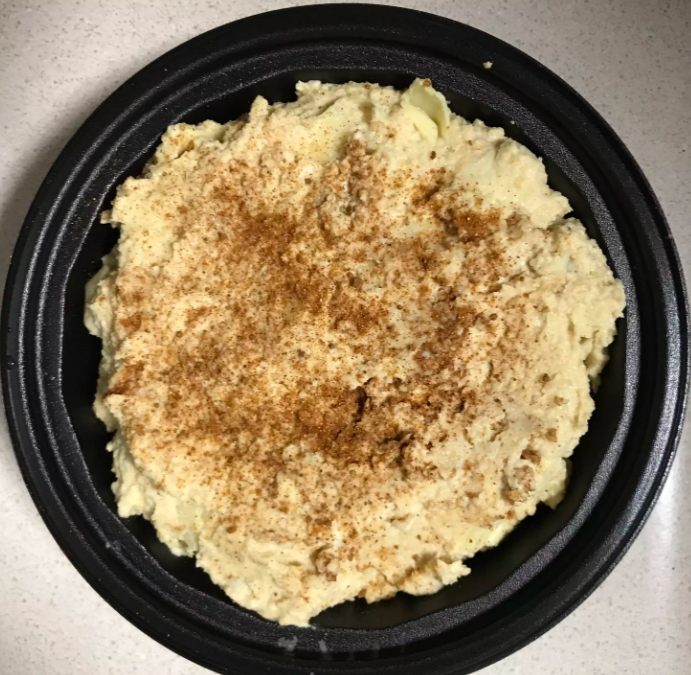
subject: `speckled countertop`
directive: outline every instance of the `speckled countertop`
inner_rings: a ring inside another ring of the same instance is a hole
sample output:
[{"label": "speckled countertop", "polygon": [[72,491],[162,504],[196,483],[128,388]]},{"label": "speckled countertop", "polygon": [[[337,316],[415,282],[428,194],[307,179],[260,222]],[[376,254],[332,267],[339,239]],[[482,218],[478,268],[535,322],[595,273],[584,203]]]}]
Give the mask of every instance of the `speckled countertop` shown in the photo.
[{"label": "speckled countertop", "polygon": [[[62,146],[94,107],[118,85],[158,55],[198,33],[249,14],[301,3],[240,0],[234,2],[206,0],[22,0],[0,0],[0,279],[4,279],[14,241],[33,195]],[[531,54],[569,82],[599,110],[628,145],[654,187],[669,220],[688,275],[691,265],[691,7],[689,0],[569,0],[485,0],[481,2],[424,0],[394,3],[451,17],[492,33]],[[599,589],[567,619],[530,646],[482,672],[486,675],[689,675],[691,669],[691,439],[687,428],[671,475],[650,520],[625,558]],[[91,589],[62,554],[39,517],[20,476],[10,445],[4,418],[0,418],[0,510],[4,534],[0,546],[0,675],[102,675],[201,674],[207,671],[166,650],[124,620]]]}]

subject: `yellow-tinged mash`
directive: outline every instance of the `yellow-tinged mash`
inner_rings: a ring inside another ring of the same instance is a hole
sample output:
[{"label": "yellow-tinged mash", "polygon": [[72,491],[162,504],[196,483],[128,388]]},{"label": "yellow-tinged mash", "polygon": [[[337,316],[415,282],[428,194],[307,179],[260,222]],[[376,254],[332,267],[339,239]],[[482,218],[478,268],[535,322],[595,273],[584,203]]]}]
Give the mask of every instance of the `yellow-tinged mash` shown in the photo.
[{"label": "yellow-tinged mash", "polygon": [[303,625],[325,608],[359,596],[373,602],[401,591],[430,594],[470,572],[463,561],[499,541],[542,501],[555,506],[565,490],[568,458],[585,430],[594,405],[589,391],[603,367],[625,296],[596,243],[589,238],[562,195],[548,188],[543,162],[500,130],[455,116],[428,80],[417,80],[404,92],[371,84],[299,83],[296,102],[272,104],[258,96],[248,115],[229,124],[171,125],[142,177],[125,180],[103,221],[121,229],[119,242],[87,288],[86,326],[104,342],[95,411],[114,434],[114,489],[121,516],[144,515],[175,554],[191,556],[235,602],[279,623]]}]

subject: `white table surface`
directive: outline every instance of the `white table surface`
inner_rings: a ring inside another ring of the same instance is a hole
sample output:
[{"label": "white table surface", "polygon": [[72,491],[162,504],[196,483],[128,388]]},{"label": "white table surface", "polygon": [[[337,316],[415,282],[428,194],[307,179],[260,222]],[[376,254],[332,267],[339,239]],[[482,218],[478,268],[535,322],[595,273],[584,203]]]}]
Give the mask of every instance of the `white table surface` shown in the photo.
[{"label": "white table surface", "polygon": [[[4,279],[14,242],[33,195],[60,149],[94,107],[114,89],[151,60],[200,32],[247,15],[299,3],[241,0],[0,0],[0,279]],[[688,275],[691,264],[691,0],[637,0],[597,1],[520,0],[446,1],[396,2],[453,18],[492,33],[532,55],[569,82],[601,112],[626,143],[650,180],[669,220]],[[691,440],[687,428],[671,475],[651,518],[627,555],[603,585],[565,621],[525,649],[482,671],[486,675],[689,675],[691,668]],[[208,672],[160,646],[122,618],[93,591],[64,557],[41,520],[21,479],[10,445],[4,417],[0,416],[0,516],[4,533],[0,542],[0,675],[120,675],[199,674]]]}]

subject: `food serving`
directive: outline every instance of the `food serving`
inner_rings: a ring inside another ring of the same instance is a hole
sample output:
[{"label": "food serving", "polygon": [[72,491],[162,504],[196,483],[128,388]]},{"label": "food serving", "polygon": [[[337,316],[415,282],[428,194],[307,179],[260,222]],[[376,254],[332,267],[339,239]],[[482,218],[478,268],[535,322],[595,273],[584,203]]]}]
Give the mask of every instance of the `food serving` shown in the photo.
[{"label": "food serving", "polygon": [[119,515],[147,517],[174,554],[191,556],[239,604],[283,624],[305,625],[323,609],[360,596],[371,602],[402,592],[429,594],[469,573],[467,559],[498,542],[542,502],[556,507],[567,485],[568,459],[585,431],[594,406],[592,398],[625,297],[601,250],[575,218],[565,197],[549,187],[542,161],[499,129],[455,116],[429,80],[416,80],[405,92],[368,83],[298,83],[296,102],[271,104],[258,96],[247,116],[226,124],[172,125],[140,178],[127,178],[102,221],[120,228],[120,240],[87,288],[86,326],[104,341],[95,411],[114,434],[111,444]]}]

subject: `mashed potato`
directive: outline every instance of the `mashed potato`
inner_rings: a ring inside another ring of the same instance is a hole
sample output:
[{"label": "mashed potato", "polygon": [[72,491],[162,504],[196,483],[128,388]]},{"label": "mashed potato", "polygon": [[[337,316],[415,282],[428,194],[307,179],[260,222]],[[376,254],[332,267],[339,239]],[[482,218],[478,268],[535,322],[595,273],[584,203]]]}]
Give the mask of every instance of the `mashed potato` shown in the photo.
[{"label": "mashed potato", "polygon": [[594,405],[589,390],[601,371],[625,297],[599,249],[569,212],[568,200],[548,187],[543,162],[500,130],[456,117],[428,81],[418,80],[405,92],[369,84],[298,83],[296,102],[271,104],[258,96],[247,116],[228,124],[172,125],[142,176],[125,180],[103,221],[121,229],[120,241],[87,288],[86,326],[104,342],[95,410],[113,434],[114,488],[121,516],[144,515],[175,554],[191,556],[235,602],[279,623],[301,625],[327,607],[361,596],[371,603],[397,593],[430,594],[468,573],[467,558],[496,544],[542,501],[555,506],[565,490],[568,459],[586,429]]}]

